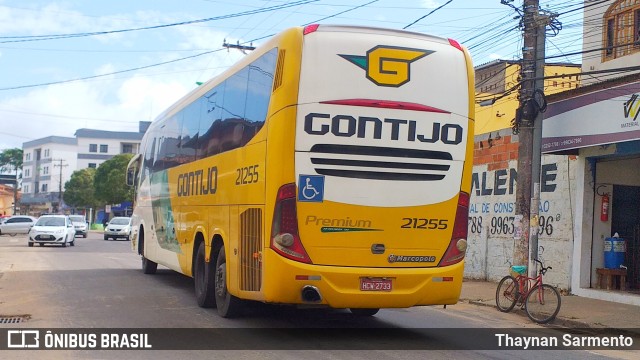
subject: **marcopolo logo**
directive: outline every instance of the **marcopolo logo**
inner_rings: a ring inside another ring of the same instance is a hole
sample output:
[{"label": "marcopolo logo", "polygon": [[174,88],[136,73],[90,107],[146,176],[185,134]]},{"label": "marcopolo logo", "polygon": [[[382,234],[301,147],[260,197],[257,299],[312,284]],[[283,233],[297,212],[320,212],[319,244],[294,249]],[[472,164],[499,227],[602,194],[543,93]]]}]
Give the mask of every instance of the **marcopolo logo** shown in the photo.
[{"label": "marcopolo logo", "polygon": [[391,263],[421,263],[425,262],[432,263],[436,261],[436,256],[416,256],[396,255],[392,254],[388,256],[388,262]]},{"label": "marcopolo logo", "polygon": [[366,70],[366,77],[374,83],[380,86],[399,87],[410,81],[410,64],[415,61],[434,52],[433,51],[409,48],[388,46],[379,45],[367,51],[366,56],[354,55],[338,55],[365,70]]}]

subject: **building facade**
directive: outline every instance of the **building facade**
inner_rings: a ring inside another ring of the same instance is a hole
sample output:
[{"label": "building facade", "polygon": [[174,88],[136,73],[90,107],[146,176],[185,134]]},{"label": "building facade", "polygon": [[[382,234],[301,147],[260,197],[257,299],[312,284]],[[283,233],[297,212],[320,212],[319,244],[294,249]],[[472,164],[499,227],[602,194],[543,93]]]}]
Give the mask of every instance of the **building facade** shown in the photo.
[{"label": "building facade", "polygon": [[[574,192],[572,201],[575,206],[573,225],[573,245],[571,249],[571,291],[579,295],[640,305],[640,296],[634,295],[640,288],[640,195],[640,73],[624,77],[590,85],[552,98],[543,123],[542,151],[548,154],[574,154],[576,158]],[[606,292],[599,290],[598,273],[610,268],[624,269],[627,283],[617,289],[628,291]],[[612,247],[613,243],[621,246]]]},{"label": "building facade", "polygon": [[[638,73],[640,69],[619,71],[621,69],[636,67],[640,64],[640,0],[611,0],[607,2],[599,2],[593,6],[584,6],[584,19],[594,19],[585,23],[583,30],[583,71],[590,74],[583,77],[584,84],[592,84],[619,77],[623,74]],[[589,5],[590,1],[585,1],[585,5]]]},{"label": "building facade", "polygon": [[22,196],[20,204],[22,213],[57,212],[65,182],[69,180],[71,173],[77,169],[77,142],[75,138],[51,136],[23,143]]},{"label": "building facade", "polygon": [[[509,272],[513,257],[515,224],[518,146],[518,135],[513,135],[512,122],[519,104],[517,97],[520,68],[520,62],[500,60],[476,67],[476,121],[474,151],[474,162],[470,202],[468,246],[465,268],[465,277],[470,278],[498,281]],[[541,197],[538,257],[554,269],[546,275],[546,281],[564,289],[570,289],[571,262],[567,255],[571,251],[572,228],[571,216],[566,216],[565,199],[569,198],[572,190],[570,183],[575,159],[564,155],[544,155],[542,159],[543,184]],[[551,63],[545,65],[545,75],[555,77],[545,81],[545,93],[552,94],[577,88],[580,84],[580,64]],[[554,78],[560,74],[565,77]]]},{"label": "building facade", "polygon": [[14,211],[14,187],[3,184],[0,184],[0,217],[4,217],[13,215]]},{"label": "building facade", "polygon": [[47,212],[57,212],[65,207],[62,197],[64,190],[64,185],[70,178],[74,171],[87,168],[96,168],[105,161],[116,155],[124,153],[136,153],[139,149],[141,140],[150,122],[140,122],[139,132],[122,132],[88,129],[78,129],[73,138],[67,137],[51,136],[23,143],[23,155],[21,212],[36,215]]},{"label": "building facade", "polygon": [[[580,87],[549,95],[546,88],[548,106],[543,115],[541,189],[538,225],[539,246],[535,253],[554,269],[545,275],[545,280],[576,295],[636,305],[640,305],[640,209],[640,78],[636,68],[640,62],[640,0],[613,0],[602,2],[585,1],[584,19],[592,19],[584,24],[582,76]],[[518,137],[505,127],[484,133],[481,128],[475,144],[473,186],[469,218],[469,243],[465,271],[467,277],[496,280],[507,273],[513,254],[513,226],[514,216]],[[612,290],[603,289],[598,276],[608,272],[626,275],[616,276]]]},{"label": "building facade", "polygon": [[[484,134],[503,129],[510,128],[519,104],[517,100],[520,69],[520,61],[497,60],[492,62],[475,67],[475,76],[476,80],[475,89],[477,103],[475,111],[476,121],[475,134]],[[581,79],[580,73],[581,69],[579,64],[563,63],[546,63],[545,68],[545,76],[562,76],[558,78],[552,78],[544,81],[544,91],[547,95],[565,91],[576,88],[580,85]]]}]

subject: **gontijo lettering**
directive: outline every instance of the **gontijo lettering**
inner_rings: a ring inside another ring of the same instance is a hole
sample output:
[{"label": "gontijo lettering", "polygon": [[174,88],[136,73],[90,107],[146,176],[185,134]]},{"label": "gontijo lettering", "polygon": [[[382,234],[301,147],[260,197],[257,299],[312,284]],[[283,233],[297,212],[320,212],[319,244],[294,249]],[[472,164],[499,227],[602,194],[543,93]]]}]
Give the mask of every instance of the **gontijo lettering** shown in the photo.
[{"label": "gontijo lettering", "polygon": [[178,176],[177,187],[177,197],[205,195],[212,195],[216,193],[217,189],[217,182],[218,170],[216,166],[203,169],[183,173]]},{"label": "gontijo lettering", "polygon": [[311,135],[324,135],[330,132],[335,136],[342,137],[372,138],[376,140],[389,140],[396,141],[400,140],[400,134],[406,134],[406,141],[418,141],[428,143],[434,143],[440,141],[445,144],[456,145],[462,142],[463,136],[463,128],[457,124],[442,124],[434,121],[431,126],[427,125],[419,126],[419,121],[390,118],[381,119],[373,117],[344,115],[340,114],[332,116],[324,113],[310,113],[305,116],[304,128],[305,132]]}]

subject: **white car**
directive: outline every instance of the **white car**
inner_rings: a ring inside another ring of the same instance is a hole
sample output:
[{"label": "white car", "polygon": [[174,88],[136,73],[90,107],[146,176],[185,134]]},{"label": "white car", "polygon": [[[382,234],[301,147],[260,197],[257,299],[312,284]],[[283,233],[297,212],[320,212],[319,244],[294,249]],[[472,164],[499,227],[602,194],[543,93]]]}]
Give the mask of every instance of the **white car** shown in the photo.
[{"label": "white car", "polygon": [[110,238],[117,240],[118,238],[130,239],[131,225],[131,217],[115,217],[110,220],[106,227],[104,231],[104,240],[108,240]]},{"label": "white car", "polygon": [[71,220],[65,215],[42,215],[36,222],[29,232],[28,246],[31,247],[37,242],[41,247],[45,244],[55,244],[65,247],[69,244],[74,247],[74,242],[76,230]]},{"label": "white car", "polygon": [[79,235],[80,235],[84,238],[86,238],[88,233],[88,223],[84,216],[82,215],[68,215],[71,220],[75,228],[76,233],[74,234]]},{"label": "white car", "polygon": [[0,225],[0,235],[7,234],[14,236],[19,233],[24,234],[28,233],[30,228],[33,226],[36,221],[36,218],[29,216],[21,215],[17,215],[5,219]]}]

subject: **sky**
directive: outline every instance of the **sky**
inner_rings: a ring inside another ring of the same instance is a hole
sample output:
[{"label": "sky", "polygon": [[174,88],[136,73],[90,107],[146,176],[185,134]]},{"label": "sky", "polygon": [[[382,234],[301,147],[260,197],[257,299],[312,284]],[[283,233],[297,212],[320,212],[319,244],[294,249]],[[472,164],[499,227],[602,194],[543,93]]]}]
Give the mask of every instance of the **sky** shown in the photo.
[{"label": "sky", "polygon": [[[312,23],[362,25],[407,30],[455,39],[469,49],[475,66],[498,59],[519,60],[522,52],[522,35],[516,10],[522,8],[522,0],[511,1],[509,7],[498,0],[167,0],[73,0],[59,1],[37,0],[0,0],[0,149],[22,148],[22,143],[54,135],[72,137],[77,129],[84,128],[117,131],[138,131],[138,121],[151,121],[173,103],[205,81],[220,73],[244,56],[240,50],[223,48],[223,42],[258,46],[272,35],[290,27]],[[552,61],[579,63],[580,57],[562,55],[582,50],[582,0],[540,0],[541,8],[557,13],[562,28],[555,37],[548,37],[547,56],[555,56]]]}]

